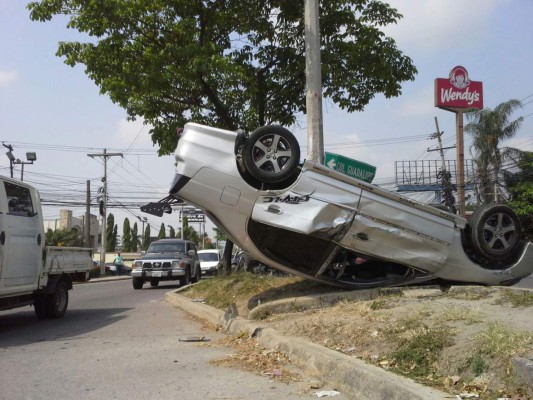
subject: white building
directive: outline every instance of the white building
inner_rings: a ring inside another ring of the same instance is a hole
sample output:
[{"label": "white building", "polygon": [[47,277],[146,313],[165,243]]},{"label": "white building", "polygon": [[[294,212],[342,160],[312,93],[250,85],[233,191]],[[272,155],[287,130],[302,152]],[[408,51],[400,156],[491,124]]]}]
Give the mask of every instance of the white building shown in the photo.
[{"label": "white building", "polygon": [[[49,229],[53,230],[62,229],[75,229],[83,236],[85,233],[85,214],[78,217],[74,217],[71,210],[62,209],[60,212],[60,218],[52,220],[43,220],[45,232]],[[101,241],[101,225],[96,215],[90,214],[89,222],[90,224],[90,243],[94,251],[98,251]]]}]

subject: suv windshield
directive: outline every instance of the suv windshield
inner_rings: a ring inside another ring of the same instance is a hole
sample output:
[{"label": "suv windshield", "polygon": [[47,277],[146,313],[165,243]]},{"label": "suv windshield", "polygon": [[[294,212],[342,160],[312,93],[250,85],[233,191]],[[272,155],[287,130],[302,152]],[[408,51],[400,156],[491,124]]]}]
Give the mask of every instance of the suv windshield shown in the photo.
[{"label": "suv windshield", "polygon": [[198,253],[198,257],[200,261],[219,261],[219,259],[218,254],[213,252],[214,253]]},{"label": "suv windshield", "polygon": [[152,243],[147,251],[147,253],[163,253],[167,252],[178,253],[185,253],[185,243]]}]

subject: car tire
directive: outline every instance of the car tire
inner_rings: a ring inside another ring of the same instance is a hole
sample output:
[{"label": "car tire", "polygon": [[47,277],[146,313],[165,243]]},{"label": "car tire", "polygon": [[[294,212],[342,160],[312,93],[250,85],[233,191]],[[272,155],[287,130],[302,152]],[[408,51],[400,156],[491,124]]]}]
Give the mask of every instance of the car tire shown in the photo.
[{"label": "car tire", "polygon": [[68,286],[66,282],[62,280],[58,283],[54,292],[45,296],[45,310],[46,318],[55,319],[63,317],[65,314],[68,306],[69,298],[68,290]]},{"label": "car tire", "polygon": [[201,269],[199,266],[196,268],[196,272],[195,276],[191,277],[191,282],[194,283],[198,283],[200,281],[201,277]]},{"label": "car tire", "polygon": [[151,287],[158,287],[159,283],[159,279],[150,279],[150,283]]},{"label": "car tire", "polygon": [[140,289],[142,289],[144,282],[144,281],[142,278],[134,277],[132,279],[133,288],[137,290]]},{"label": "car tire", "polygon": [[246,170],[256,179],[264,183],[277,183],[282,182],[291,178],[297,169],[300,159],[300,150],[299,145],[294,135],[286,129],[280,126],[273,125],[260,127],[253,132],[245,143],[242,153],[243,160]]},{"label": "car tire", "polygon": [[190,284],[191,277],[191,273],[190,268],[187,267],[185,271],[185,276],[179,278],[179,282],[181,288],[182,287]]},{"label": "car tire", "polygon": [[478,255],[490,261],[499,261],[507,259],[515,255],[520,245],[520,241],[521,231],[520,222],[517,216],[509,207],[501,205],[484,205],[475,210],[470,220],[470,233],[471,243],[474,250]]}]

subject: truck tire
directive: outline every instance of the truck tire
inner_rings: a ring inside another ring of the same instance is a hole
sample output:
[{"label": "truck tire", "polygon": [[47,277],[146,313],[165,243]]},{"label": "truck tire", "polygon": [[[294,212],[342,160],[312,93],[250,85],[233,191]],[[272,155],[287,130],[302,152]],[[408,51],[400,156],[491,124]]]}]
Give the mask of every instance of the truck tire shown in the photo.
[{"label": "truck tire", "polygon": [[159,279],[150,279],[150,283],[151,287],[158,287],[159,283]]},{"label": "truck tire", "polygon": [[137,290],[138,289],[142,289],[144,282],[144,281],[142,278],[134,277],[132,279],[133,288]]},{"label": "truck tire", "polygon": [[45,319],[46,317],[46,312],[45,305],[46,295],[36,295],[33,304],[35,313],[38,319]]},{"label": "truck tire", "polygon": [[66,312],[68,305],[69,297],[68,290],[68,286],[64,280],[61,280],[57,285],[54,292],[45,296],[45,310],[46,318],[55,319],[63,317]]}]

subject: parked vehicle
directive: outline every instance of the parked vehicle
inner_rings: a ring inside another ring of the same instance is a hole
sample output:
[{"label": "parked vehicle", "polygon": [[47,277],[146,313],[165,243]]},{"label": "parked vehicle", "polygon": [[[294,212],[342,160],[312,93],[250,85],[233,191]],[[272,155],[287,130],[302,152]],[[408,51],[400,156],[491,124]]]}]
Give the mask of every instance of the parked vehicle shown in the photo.
[{"label": "parked vehicle", "polygon": [[149,281],[152,287],[157,287],[160,281],[178,280],[181,286],[187,285],[191,282],[198,282],[201,277],[200,263],[198,258],[196,246],[194,242],[180,239],[161,239],[151,243],[147,251],[140,259],[134,260],[132,272],[132,283],[134,289],[141,289],[146,281]]},{"label": "parked vehicle", "polygon": [[38,319],[63,317],[68,307],[69,295],[73,282],[87,282],[92,265],[92,249],[45,246],[45,236],[39,192],[28,184],[4,177],[0,177],[0,310],[7,310],[18,307],[33,305]]},{"label": "parked vehicle", "polygon": [[218,270],[221,265],[222,259],[222,255],[220,250],[214,249],[206,249],[204,250],[200,250],[197,252],[200,264],[202,275],[212,275],[216,274]]},{"label": "parked vehicle", "polygon": [[233,255],[231,259],[231,267],[233,271],[245,271],[247,262],[248,256],[245,251],[239,251]]},{"label": "parked vehicle", "polygon": [[[121,275],[131,275],[132,271],[132,268],[127,266],[128,265],[122,265],[121,272],[120,276]],[[109,266],[109,270],[112,276],[117,276],[116,266],[112,263]],[[106,271],[108,267],[106,263]]]},{"label": "parked vehicle", "polygon": [[300,164],[300,151],[297,139],[287,130],[278,126],[264,126],[249,134],[188,123],[180,133],[175,154],[177,166],[169,197],[144,208],[160,216],[173,202],[184,201],[203,209],[210,219],[238,246],[259,261],[279,270],[341,287],[362,288],[437,282],[444,286],[455,284],[512,285],[533,272],[533,244],[522,240],[519,220],[510,208],[503,206],[485,206],[478,208],[469,221],[462,217],[418,202],[349,176],[310,160]]},{"label": "parked vehicle", "polygon": [[244,251],[239,251],[232,257],[231,266],[233,271],[246,271],[257,274],[263,274],[272,273],[276,271],[264,264],[253,258],[248,254]]}]

